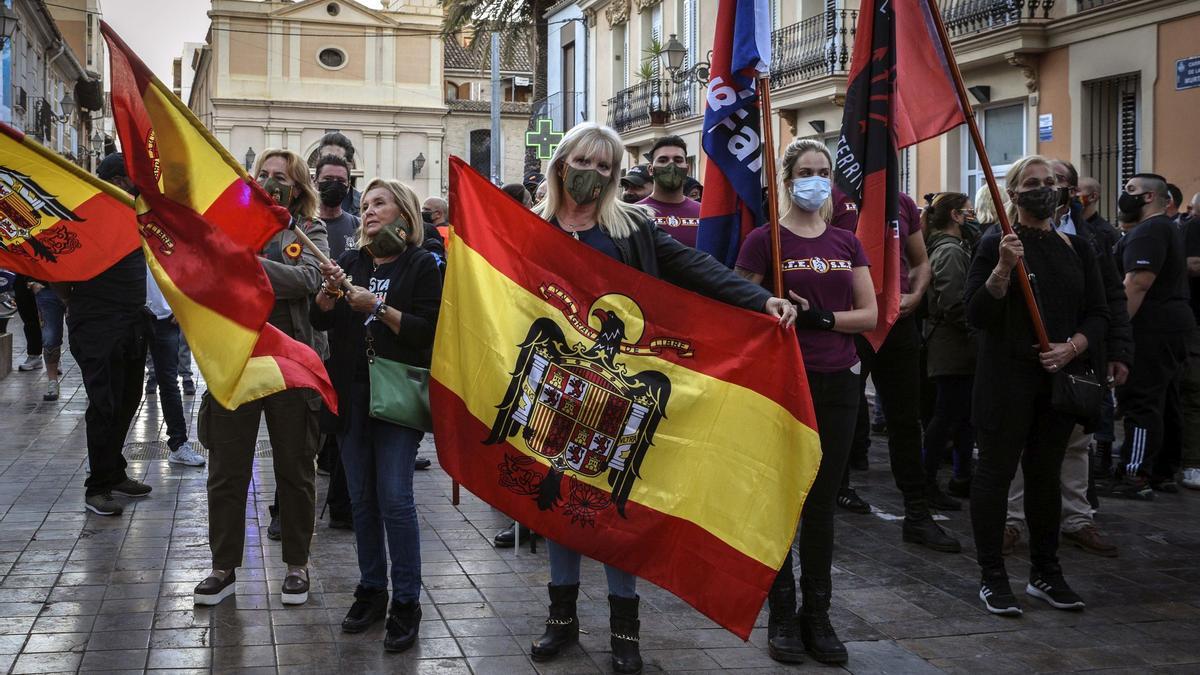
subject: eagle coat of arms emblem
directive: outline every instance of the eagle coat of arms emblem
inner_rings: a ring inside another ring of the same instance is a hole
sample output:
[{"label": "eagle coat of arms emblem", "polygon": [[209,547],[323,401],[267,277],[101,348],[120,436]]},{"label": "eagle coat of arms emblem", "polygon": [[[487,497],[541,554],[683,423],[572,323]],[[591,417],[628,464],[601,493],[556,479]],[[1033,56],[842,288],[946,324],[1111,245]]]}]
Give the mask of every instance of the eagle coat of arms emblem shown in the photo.
[{"label": "eagle coat of arms emblem", "polygon": [[[626,342],[626,323],[614,310],[593,306],[589,316],[599,321],[596,330],[574,315],[575,302],[560,290],[542,291],[556,294],[565,306],[564,313],[582,334],[593,339],[591,347],[579,342],[570,345],[558,323],[548,318],[536,318],[519,347],[519,354],[511,373],[511,380],[485,444],[503,443],[518,435],[529,451],[549,460],[549,471],[539,481],[520,465],[532,466],[533,460],[524,455],[501,466],[502,474],[525,471],[526,479],[501,480],[510,490],[533,496],[541,510],[554,510],[562,497],[564,476],[571,484],[566,511],[576,523],[594,523],[594,512],[612,505],[625,518],[625,505],[660,422],[664,419],[671,391],[670,379],[661,372],[650,370],[634,373],[618,358],[621,353],[656,353]],[[593,478],[606,474],[611,493],[607,496],[575,477]],[[640,311],[630,299],[619,296],[634,311]],[[688,345],[677,340],[668,340],[675,349]]]}]

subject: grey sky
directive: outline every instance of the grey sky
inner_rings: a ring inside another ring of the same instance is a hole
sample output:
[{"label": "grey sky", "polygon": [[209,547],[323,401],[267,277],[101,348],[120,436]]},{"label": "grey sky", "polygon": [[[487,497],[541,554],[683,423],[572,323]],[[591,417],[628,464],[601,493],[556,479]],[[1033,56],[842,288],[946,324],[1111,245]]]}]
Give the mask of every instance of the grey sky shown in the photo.
[{"label": "grey sky", "polygon": [[[104,18],[166,85],[171,86],[173,59],[182,55],[184,42],[203,42],[209,27],[208,11],[211,6],[209,0],[101,0],[101,8]],[[376,8],[380,7],[379,0],[365,0],[361,4]]]}]

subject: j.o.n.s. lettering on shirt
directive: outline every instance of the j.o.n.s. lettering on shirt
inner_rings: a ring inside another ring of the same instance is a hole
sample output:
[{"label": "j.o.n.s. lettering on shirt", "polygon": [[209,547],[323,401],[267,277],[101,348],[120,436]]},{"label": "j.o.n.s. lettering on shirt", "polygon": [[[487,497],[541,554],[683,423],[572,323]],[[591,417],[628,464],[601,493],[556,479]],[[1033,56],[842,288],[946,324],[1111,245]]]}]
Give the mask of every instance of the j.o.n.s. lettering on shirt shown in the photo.
[{"label": "j.o.n.s. lettering on shirt", "polygon": [[667,216],[658,216],[654,218],[655,224],[661,228],[681,228],[685,227],[696,228],[699,224],[699,218],[685,217],[681,217],[671,215]]},{"label": "j.o.n.s. lettering on shirt", "polygon": [[832,260],[818,257],[811,258],[789,259],[782,261],[782,268],[783,272],[794,271],[812,271],[822,275],[831,271],[853,271],[853,266],[851,260]]}]

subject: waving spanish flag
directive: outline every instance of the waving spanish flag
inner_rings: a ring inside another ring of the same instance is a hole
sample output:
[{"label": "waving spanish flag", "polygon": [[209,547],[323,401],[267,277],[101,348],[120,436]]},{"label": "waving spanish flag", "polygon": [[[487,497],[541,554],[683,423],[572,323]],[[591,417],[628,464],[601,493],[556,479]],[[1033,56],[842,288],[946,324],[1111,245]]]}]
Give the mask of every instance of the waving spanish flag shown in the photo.
[{"label": "waving spanish flag", "polygon": [[139,246],[138,228],[129,196],[113,186],[94,177],[10,126],[0,123],[0,267],[44,281],[83,281],[96,276]]},{"label": "waving spanish flag", "polygon": [[110,49],[113,113],[129,176],[138,189],[137,216],[147,241],[149,267],[181,326],[213,396],[223,407],[231,408],[288,388],[305,387],[318,390],[331,410],[336,410],[336,397],[320,358],[307,346],[292,339],[267,322],[276,298],[256,254],[270,238],[290,223],[287,210],[276,205],[174,95],[162,84],[104,21],[100,26]]},{"label": "waving spanish flag", "polygon": [[742,638],[747,638],[796,531],[801,508],[819,465],[820,449],[796,335],[779,328],[773,319],[710,300],[639,272],[574,241],[510,199],[457,158],[450,159],[453,257],[448,268],[434,351],[430,390],[439,460],[448,473],[476,495],[556,542],[667,588]]}]

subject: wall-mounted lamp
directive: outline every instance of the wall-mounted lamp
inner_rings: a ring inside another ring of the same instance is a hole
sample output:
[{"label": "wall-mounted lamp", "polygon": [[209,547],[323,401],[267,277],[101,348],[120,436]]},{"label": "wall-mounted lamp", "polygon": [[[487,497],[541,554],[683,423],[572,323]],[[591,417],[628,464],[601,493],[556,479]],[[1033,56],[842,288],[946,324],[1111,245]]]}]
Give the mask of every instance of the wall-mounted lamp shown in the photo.
[{"label": "wall-mounted lamp", "polygon": [[0,2],[0,49],[12,38],[19,23],[19,18],[15,11],[4,3]]},{"label": "wall-mounted lamp", "polygon": [[986,85],[976,85],[968,88],[968,91],[982,104],[990,103],[990,91],[991,87]]},{"label": "wall-mounted lamp", "polygon": [[415,179],[422,170],[426,162],[426,160],[423,154],[419,152],[418,156],[412,160],[412,177]]},{"label": "wall-mounted lamp", "polygon": [[824,120],[812,120],[808,123],[814,130],[818,135],[822,135],[825,133],[826,125]]}]

